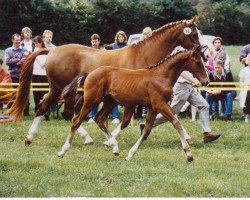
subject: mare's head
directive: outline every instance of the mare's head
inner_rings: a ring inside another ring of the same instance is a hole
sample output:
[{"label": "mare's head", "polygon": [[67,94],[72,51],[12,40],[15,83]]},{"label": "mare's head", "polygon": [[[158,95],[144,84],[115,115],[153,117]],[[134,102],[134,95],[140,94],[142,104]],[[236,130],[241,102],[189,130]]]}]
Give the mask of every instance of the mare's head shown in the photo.
[{"label": "mare's head", "polygon": [[192,51],[192,55],[191,56],[188,60],[186,64],[186,70],[190,71],[201,83],[203,85],[207,85],[209,82],[208,76],[206,71],[205,69],[205,65],[202,57],[202,51],[203,47],[199,46],[195,46]]},{"label": "mare's head", "polygon": [[189,49],[195,46],[196,45],[204,45],[202,44],[201,43],[199,30],[197,29],[197,25],[198,17],[193,17],[192,19],[188,20],[184,20],[182,24],[182,25],[179,30],[180,30],[180,34],[178,39],[179,43],[179,45],[185,48],[185,49]]}]

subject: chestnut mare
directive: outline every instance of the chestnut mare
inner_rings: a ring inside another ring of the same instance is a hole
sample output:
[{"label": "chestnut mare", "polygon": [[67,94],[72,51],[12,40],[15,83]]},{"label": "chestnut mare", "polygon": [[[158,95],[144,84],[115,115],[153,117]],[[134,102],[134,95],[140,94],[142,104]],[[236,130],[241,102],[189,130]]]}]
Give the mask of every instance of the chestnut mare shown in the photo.
[{"label": "chestnut mare", "polygon": [[[117,67],[126,67],[132,69],[138,69],[142,67],[153,65],[170,53],[176,46],[180,45],[187,49],[191,48],[195,45],[200,45],[199,39],[202,39],[198,30],[196,27],[197,18],[195,17],[190,20],[184,20],[168,24],[152,32],[152,36],[145,40],[133,45],[130,45],[122,49],[106,51],[107,50],[98,50],[85,46],[74,44],[65,45],[49,50],[43,49],[35,52],[29,56],[22,67],[17,95],[15,100],[11,108],[6,112],[9,114],[17,121],[21,119],[29,97],[29,90],[32,77],[33,64],[37,56],[43,54],[48,54],[46,65],[47,76],[50,87],[50,91],[43,101],[39,105],[36,114],[25,141],[25,144],[30,144],[38,130],[42,117],[46,112],[50,104],[56,101],[65,86],[69,84],[74,78],[82,72],[88,73],[103,65],[109,65]],[[78,130],[85,139],[85,144],[93,143],[93,141],[84,128],[81,125]]]},{"label": "chestnut mare", "polygon": [[[208,83],[208,77],[200,54],[201,50],[199,46],[191,50],[186,50],[178,52],[176,54],[167,57],[154,66],[150,67],[146,69],[134,70],[109,66],[103,66],[95,70],[88,75],[82,72],[78,80],[84,81],[84,103],[80,113],[74,116],[72,123],[70,134],[68,136],[66,141],[58,155],[58,156],[62,157],[69,148],[74,136],[75,132],[82,122],[88,115],[91,110],[102,101],[104,102],[104,107],[112,106],[117,101],[125,105],[125,112],[126,114],[123,115],[122,124],[130,121],[132,115],[127,113],[126,112],[127,109],[133,112],[136,105],[147,106],[149,109],[143,134],[129,152],[127,159],[128,161],[138,149],[141,144],[148,136],[152,128],[157,113],[161,113],[166,118],[173,124],[174,128],[178,131],[182,146],[189,162],[193,161],[193,157],[188,144],[184,137],[184,131],[172,108],[167,104],[171,99],[172,89],[182,71],[187,70],[191,72],[203,83]],[[119,153],[118,143],[115,138],[108,131],[102,120],[98,120],[98,115],[95,120],[103,132],[107,139],[113,147],[113,153],[117,156]],[[76,84],[70,84],[70,86],[65,88],[64,94],[75,89],[79,86]]]}]

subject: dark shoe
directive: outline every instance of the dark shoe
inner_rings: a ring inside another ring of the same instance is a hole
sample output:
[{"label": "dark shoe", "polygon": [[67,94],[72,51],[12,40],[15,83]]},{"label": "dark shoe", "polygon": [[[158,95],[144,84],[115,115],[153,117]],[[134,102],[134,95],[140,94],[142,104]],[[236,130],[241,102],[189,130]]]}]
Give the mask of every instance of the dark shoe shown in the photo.
[{"label": "dark shoe", "polygon": [[214,135],[210,133],[206,132],[202,135],[205,135],[203,137],[204,143],[206,143],[214,141],[218,139],[221,135],[219,134],[214,134]]},{"label": "dark shoe", "polygon": [[140,126],[141,136],[143,133],[143,129],[145,128],[145,124],[140,124]]},{"label": "dark shoe", "polygon": [[231,115],[226,115],[225,120],[227,122],[232,122],[232,118]]}]

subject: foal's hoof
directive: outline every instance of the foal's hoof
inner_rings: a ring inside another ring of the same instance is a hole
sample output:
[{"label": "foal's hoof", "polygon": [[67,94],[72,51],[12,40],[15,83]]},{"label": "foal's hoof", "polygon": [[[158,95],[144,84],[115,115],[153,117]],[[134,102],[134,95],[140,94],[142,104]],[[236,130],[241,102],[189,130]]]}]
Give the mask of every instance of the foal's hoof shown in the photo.
[{"label": "foal's hoof", "polygon": [[119,156],[119,152],[114,152],[112,153],[116,156]]},{"label": "foal's hoof", "polygon": [[25,141],[25,145],[27,146],[31,144],[32,143],[26,136]]},{"label": "foal's hoof", "polygon": [[187,156],[187,160],[188,162],[192,162],[193,161],[193,157],[191,156]]},{"label": "foal's hoof", "polygon": [[186,139],[186,140],[189,145],[193,144],[193,142],[191,138],[190,139]]},{"label": "foal's hoof", "polygon": [[94,143],[94,141],[85,141],[84,144],[84,145],[88,146],[86,145],[93,145]]}]

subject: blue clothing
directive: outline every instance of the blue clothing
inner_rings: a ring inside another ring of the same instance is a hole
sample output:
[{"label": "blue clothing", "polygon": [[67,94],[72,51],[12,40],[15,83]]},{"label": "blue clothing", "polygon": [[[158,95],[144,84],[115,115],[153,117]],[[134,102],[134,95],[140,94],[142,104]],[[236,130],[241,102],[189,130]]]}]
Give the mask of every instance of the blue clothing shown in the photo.
[{"label": "blue clothing", "polygon": [[99,105],[98,105],[94,108],[93,108],[89,114],[89,118],[94,118],[98,111],[98,109]]},{"label": "blue clothing", "polygon": [[[219,114],[219,101],[214,101],[211,110],[212,108],[214,114],[215,112],[218,116]],[[221,104],[221,113],[224,115],[226,111],[226,109],[225,100],[223,99],[224,100],[220,100]]]},{"label": "blue clothing", "polygon": [[[115,119],[115,118],[119,119],[119,115],[118,104],[112,111],[112,118]],[[123,43],[122,44],[118,43],[113,43],[110,45],[114,48],[112,49],[119,49],[124,47],[128,45]]]},{"label": "blue clothing", "polygon": [[[224,114],[228,115],[232,115],[233,101],[233,100],[236,96],[236,92],[235,91],[231,91],[231,92],[224,93],[222,94],[225,100],[225,112]],[[206,96],[206,101],[207,101],[210,107],[211,108],[214,101],[215,101],[215,97],[211,96],[206,95],[208,96]],[[212,114],[210,111],[210,115]]]},{"label": "blue clothing", "polygon": [[11,77],[18,78],[19,78],[21,69],[21,65],[23,61],[24,62],[26,58],[24,55],[24,52],[28,52],[29,51],[25,48],[21,46],[17,49],[12,48],[14,47],[10,47],[5,50],[5,61],[8,66],[9,66],[9,70]]},{"label": "blue clothing", "polygon": [[127,45],[123,43],[124,44],[117,43],[113,43],[110,45],[114,48],[112,49],[119,49],[124,47],[127,46]]}]

